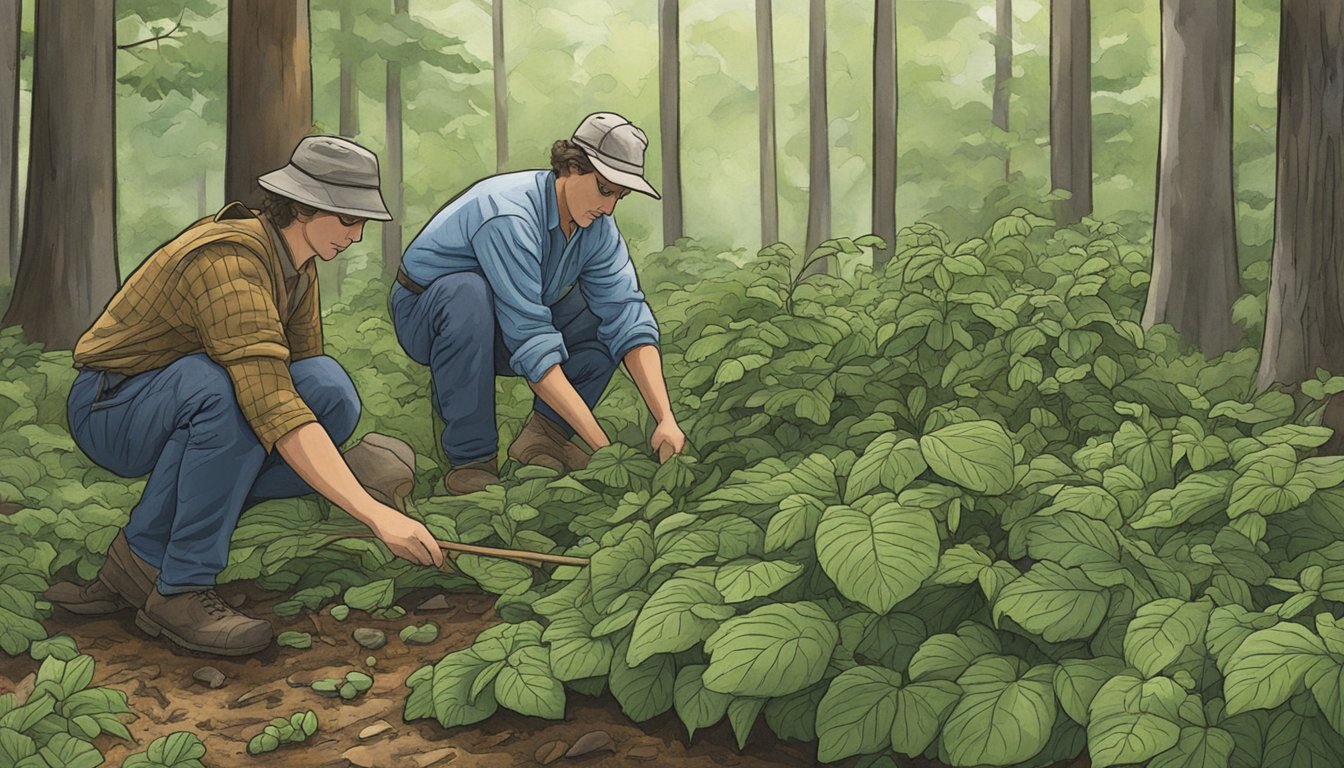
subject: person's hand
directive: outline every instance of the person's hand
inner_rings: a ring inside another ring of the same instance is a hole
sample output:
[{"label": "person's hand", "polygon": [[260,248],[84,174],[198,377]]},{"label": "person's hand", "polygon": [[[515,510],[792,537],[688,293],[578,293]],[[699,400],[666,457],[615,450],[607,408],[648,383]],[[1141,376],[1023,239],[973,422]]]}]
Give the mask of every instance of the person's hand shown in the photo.
[{"label": "person's hand", "polygon": [[657,425],[652,435],[650,443],[653,450],[657,452],[660,463],[664,463],[673,455],[681,453],[684,449],[686,437],[673,417],[668,417]]},{"label": "person's hand", "polygon": [[444,556],[431,533],[422,523],[407,516],[390,507],[384,507],[384,513],[378,516],[378,521],[373,528],[373,532],[388,548],[394,555],[421,565],[442,566]]}]

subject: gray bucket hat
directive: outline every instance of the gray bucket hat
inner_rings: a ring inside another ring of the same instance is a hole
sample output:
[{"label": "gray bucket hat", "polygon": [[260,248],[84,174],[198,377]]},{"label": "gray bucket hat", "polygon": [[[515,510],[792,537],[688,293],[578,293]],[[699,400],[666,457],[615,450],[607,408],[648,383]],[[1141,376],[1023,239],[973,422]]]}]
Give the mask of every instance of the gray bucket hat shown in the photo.
[{"label": "gray bucket hat", "polygon": [[622,116],[614,113],[594,113],[586,117],[573,134],[572,141],[582,149],[601,175],[612,182],[658,199],[660,195],[645,179],[644,157],[648,142],[645,133]]},{"label": "gray bucket hat", "polygon": [[258,184],[263,188],[324,211],[382,221],[391,221],[392,217],[381,196],[378,160],[375,154],[354,142],[337,136],[318,135],[305,137],[294,150],[289,165],[258,177]]}]

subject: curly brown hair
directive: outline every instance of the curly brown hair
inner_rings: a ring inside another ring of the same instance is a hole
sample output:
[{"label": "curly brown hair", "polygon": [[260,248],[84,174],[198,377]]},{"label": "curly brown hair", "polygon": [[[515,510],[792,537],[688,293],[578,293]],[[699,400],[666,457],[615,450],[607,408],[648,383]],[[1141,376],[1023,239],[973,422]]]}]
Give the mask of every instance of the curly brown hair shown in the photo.
[{"label": "curly brown hair", "polygon": [[566,176],[575,171],[580,175],[595,172],[595,168],[582,148],[572,141],[567,139],[562,139],[554,142],[551,149],[551,166],[557,176]]},{"label": "curly brown hair", "polygon": [[312,217],[318,213],[318,209],[269,190],[264,190],[265,196],[261,206],[262,211],[276,228],[283,229],[299,218],[307,219]]}]

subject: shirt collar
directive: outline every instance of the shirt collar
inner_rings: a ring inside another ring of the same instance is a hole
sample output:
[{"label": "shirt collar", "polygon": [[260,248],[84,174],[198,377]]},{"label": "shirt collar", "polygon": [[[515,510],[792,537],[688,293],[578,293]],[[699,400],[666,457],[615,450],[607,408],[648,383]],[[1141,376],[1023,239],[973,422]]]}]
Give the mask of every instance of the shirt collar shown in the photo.
[{"label": "shirt collar", "polygon": [[284,239],[265,213],[257,217],[263,222],[266,230],[271,239],[272,245],[278,254],[283,277],[287,280],[294,278],[299,274],[294,266],[292,256]]},{"label": "shirt collar", "polygon": [[556,173],[552,170],[545,173],[545,194],[543,195],[546,223],[548,230],[554,230],[560,227],[558,212]]}]

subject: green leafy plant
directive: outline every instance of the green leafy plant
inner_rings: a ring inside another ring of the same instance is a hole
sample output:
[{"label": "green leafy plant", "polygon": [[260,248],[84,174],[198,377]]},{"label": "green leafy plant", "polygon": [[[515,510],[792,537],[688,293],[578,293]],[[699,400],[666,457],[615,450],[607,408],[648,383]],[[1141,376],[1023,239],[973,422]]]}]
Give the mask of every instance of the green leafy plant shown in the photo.
[{"label": "green leafy plant", "polygon": [[303,712],[296,712],[288,718],[279,717],[272,720],[264,729],[249,740],[247,747],[248,754],[258,755],[273,751],[285,744],[302,743],[317,732],[319,725],[316,714],[310,709]]}]

